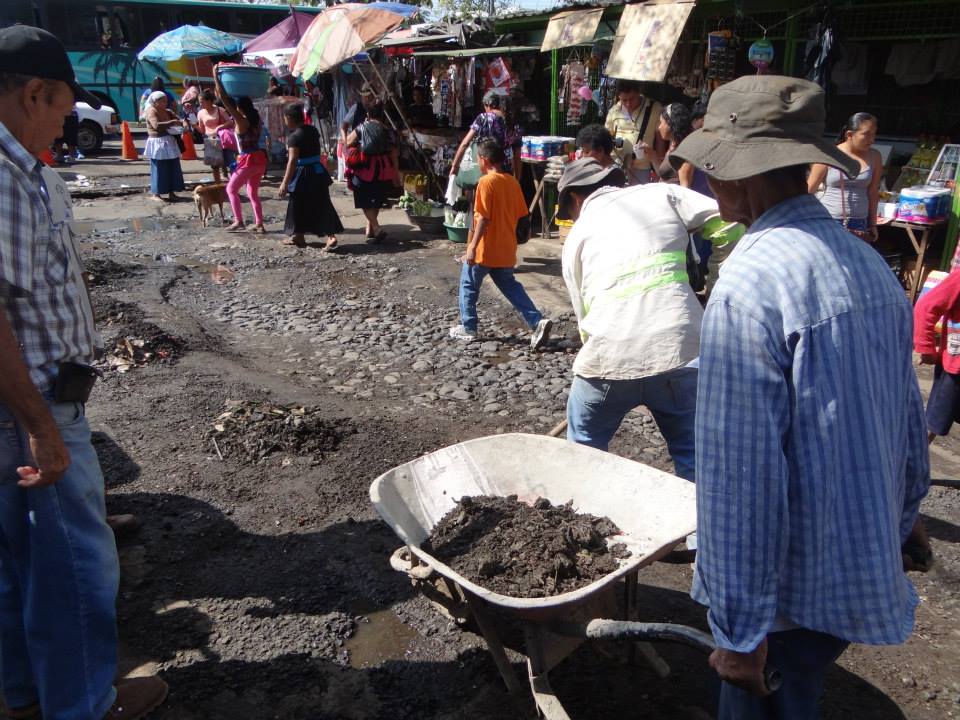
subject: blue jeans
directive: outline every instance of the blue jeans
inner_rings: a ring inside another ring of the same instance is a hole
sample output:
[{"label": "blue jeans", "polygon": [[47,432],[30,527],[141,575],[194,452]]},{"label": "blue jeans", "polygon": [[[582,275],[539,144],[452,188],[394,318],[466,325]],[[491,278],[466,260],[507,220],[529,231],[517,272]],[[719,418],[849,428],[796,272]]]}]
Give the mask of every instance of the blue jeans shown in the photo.
[{"label": "blue jeans", "polygon": [[819,717],[818,706],[827,670],[850,644],[846,641],[830,635],[805,629],[797,629],[788,631],[769,633],[768,638],[768,654],[767,665],[780,671],[783,681],[779,690],[766,698],[759,698],[726,682],[721,682],[719,709],[717,720],[814,720]]},{"label": "blue jeans", "polygon": [[495,285],[523,318],[529,327],[534,330],[543,317],[527,294],[520,282],[515,279],[513,268],[490,268],[477,264],[472,265],[463,262],[461,272],[459,290],[459,302],[461,322],[465,329],[476,332],[478,322],[476,307],[481,284],[488,273]]},{"label": "blue jeans", "polygon": [[694,431],[697,385],[697,368],[683,367],[648,377],[632,380],[610,380],[575,376],[567,402],[568,440],[605,451],[627,413],[640,405],[646,405],[651,412],[666,442],[675,466],[675,474],[692,482],[695,477],[695,452]]},{"label": "blue jeans", "polygon": [[120,576],[114,537],[106,522],[104,481],[92,443],[82,403],[54,403],[49,406],[72,460],[64,476],[53,486],[25,490],[17,485],[16,467],[33,463],[25,433],[6,407],[0,404],[0,684],[6,704],[14,709],[40,702],[43,717],[61,720],[101,720],[116,698],[113,684],[117,668],[116,598]]}]

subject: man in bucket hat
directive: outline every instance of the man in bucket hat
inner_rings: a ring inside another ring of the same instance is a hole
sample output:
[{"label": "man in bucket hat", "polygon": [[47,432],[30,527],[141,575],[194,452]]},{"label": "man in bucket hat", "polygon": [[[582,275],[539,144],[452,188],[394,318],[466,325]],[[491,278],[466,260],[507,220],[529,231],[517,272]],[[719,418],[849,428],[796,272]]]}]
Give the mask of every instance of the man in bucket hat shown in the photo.
[{"label": "man in bucket hat", "polygon": [[694,416],[696,401],[697,369],[691,366],[698,354],[702,308],[691,287],[685,267],[690,235],[718,213],[716,201],[682,186],[659,183],[622,188],[626,181],[623,171],[615,165],[604,167],[594,158],[581,158],[567,165],[558,185],[559,195],[558,218],[576,221],[563,247],[562,271],[584,344],[573,365],[574,377],[567,403],[568,440],[605,450],[628,412],[643,404],[649,408],[667,443],[678,476],[694,480]]},{"label": "man in bucket hat", "polygon": [[163,702],[168,686],[156,676],[116,681],[117,663],[116,599],[119,571],[114,537],[105,519],[104,483],[85,415],[85,404],[97,373],[90,367],[100,343],[82,276],[77,248],[71,230],[72,210],[66,186],[56,173],[35,159],[60,133],[62,121],[78,99],[99,106],[98,101],[77,85],[65,49],[51,33],[23,25],[0,30],[0,377],[0,585],[0,684],[7,717],[22,720],[136,720]]},{"label": "man in bucket hat", "polygon": [[[724,265],[705,312],[701,339],[696,434],[699,548],[692,597],[709,606],[708,619],[718,647],[710,661],[722,679],[719,719],[814,718],[828,667],[850,643],[901,644],[911,633],[918,595],[902,570],[900,546],[909,534],[930,481],[922,401],[911,362],[911,308],[888,266],[872,248],[839,226],[805,188],[808,164],[825,163],[854,176],[857,163],[824,140],[824,92],[814,83],[787,77],[750,75],[723,86],[712,95],[702,129],[689,135],[670,156],[675,166],[688,161],[707,174],[725,220],[743,222],[749,229]],[[769,696],[761,673],[767,664],[783,673],[782,687]]]}]

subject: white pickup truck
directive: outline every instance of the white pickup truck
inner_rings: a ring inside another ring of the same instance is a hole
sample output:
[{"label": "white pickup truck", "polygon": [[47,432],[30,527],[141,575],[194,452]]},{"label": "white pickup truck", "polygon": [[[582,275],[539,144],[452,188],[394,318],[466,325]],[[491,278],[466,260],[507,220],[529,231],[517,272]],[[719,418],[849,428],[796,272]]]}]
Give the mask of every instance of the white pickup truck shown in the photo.
[{"label": "white pickup truck", "polygon": [[120,133],[120,121],[119,116],[114,108],[104,104],[100,109],[96,110],[90,107],[86,102],[75,102],[75,108],[79,118],[78,149],[85,154],[98,151],[101,147],[105,135],[112,135]]}]

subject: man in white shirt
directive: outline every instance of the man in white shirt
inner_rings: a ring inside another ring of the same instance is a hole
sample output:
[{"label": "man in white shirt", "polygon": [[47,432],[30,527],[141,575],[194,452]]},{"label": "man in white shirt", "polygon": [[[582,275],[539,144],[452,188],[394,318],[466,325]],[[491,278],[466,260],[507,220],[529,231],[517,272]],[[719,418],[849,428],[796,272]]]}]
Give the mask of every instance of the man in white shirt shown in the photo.
[{"label": "man in white shirt", "polygon": [[590,157],[568,164],[559,184],[560,201],[558,218],[576,221],[562,249],[563,276],[578,320],[583,346],[573,366],[574,378],[567,405],[568,440],[605,450],[627,412],[642,404],[649,408],[667,443],[678,476],[694,480],[694,424],[697,378],[695,362],[698,355],[702,308],[690,286],[685,266],[690,235],[719,214],[715,200],[679,186],[660,183],[623,188],[623,174],[617,167],[604,168]]}]

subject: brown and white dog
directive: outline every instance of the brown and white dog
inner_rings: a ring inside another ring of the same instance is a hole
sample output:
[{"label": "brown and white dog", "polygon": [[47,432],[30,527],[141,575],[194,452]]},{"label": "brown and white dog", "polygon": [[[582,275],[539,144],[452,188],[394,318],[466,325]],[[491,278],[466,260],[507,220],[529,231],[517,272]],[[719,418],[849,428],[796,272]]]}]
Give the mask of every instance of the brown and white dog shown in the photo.
[{"label": "brown and white dog", "polygon": [[218,205],[221,222],[224,221],[223,205],[227,200],[225,183],[214,183],[205,185],[197,185],[194,190],[193,196],[200,217],[201,223],[204,228],[208,226],[208,220],[212,215],[212,209],[214,205]]}]

